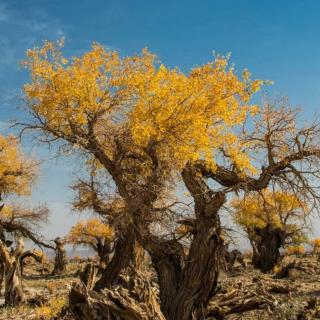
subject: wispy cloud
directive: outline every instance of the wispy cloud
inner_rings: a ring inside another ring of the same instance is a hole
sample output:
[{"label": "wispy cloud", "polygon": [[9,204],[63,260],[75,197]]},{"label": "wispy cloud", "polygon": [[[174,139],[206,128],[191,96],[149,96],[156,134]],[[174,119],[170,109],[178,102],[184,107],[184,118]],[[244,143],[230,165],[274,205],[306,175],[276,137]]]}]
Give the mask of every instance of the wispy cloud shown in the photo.
[{"label": "wispy cloud", "polygon": [[44,39],[57,39],[65,36],[63,25],[56,19],[52,17],[44,10],[35,6],[30,6],[21,10],[10,6],[10,3],[0,2],[0,22],[1,26],[0,45],[0,73],[4,67],[16,65],[26,49],[33,46],[40,41]]}]

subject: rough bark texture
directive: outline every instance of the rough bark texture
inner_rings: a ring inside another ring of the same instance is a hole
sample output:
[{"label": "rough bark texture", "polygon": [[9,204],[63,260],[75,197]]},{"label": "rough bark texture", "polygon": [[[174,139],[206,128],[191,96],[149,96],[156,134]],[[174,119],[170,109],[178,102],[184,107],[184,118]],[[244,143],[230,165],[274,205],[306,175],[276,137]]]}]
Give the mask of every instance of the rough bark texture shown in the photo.
[{"label": "rough bark texture", "polygon": [[5,274],[5,305],[10,306],[16,306],[22,303],[24,299],[24,297],[22,287],[22,277],[21,273],[20,264],[18,261],[13,261],[11,264],[6,267]]},{"label": "rough bark texture", "polygon": [[263,272],[267,272],[272,270],[276,264],[280,261],[280,248],[284,245],[285,235],[283,231],[280,228],[274,229],[269,225],[261,229],[256,228],[255,231],[259,238],[258,242],[256,245],[256,249],[253,254],[252,263],[254,267],[259,269]]},{"label": "rough bark texture", "polygon": [[20,265],[20,258],[22,254],[24,249],[24,245],[22,241],[23,240],[19,240],[17,247],[11,255],[10,254],[8,249],[0,239],[0,254],[4,267],[5,291],[4,298],[5,296],[5,306],[16,306],[23,302],[24,297],[23,296],[22,283],[22,279]]},{"label": "rough bark texture", "polygon": [[111,248],[111,244],[109,240],[108,239],[104,239],[103,241],[99,238],[96,245],[97,251],[98,256],[99,256],[101,266],[105,267],[106,266],[109,264],[110,260]]},{"label": "rough bark texture", "polygon": [[133,227],[128,227],[121,237],[118,238],[115,247],[114,254],[110,262],[104,270],[103,270],[101,278],[97,282],[94,288],[95,291],[99,291],[106,288],[110,288],[112,285],[116,284],[119,278],[120,273],[123,269],[129,265],[130,260],[132,260],[133,255],[134,251],[135,235]]},{"label": "rough bark texture", "polygon": [[66,269],[67,260],[65,248],[64,250],[64,243],[60,238],[56,238],[54,241],[56,245],[55,249],[55,253],[54,270],[52,271],[52,275],[60,275],[64,273]]},{"label": "rough bark texture", "polygon": [[134,278],[130,278],[121,276],[121,286],[116,285],[111,289],[104,289],[98,293],[90,289],[93,280],[89,278],[95,276],[91,266],[89,266],[86,273],[87,277],[85,281],[90,285],[86,287],[84,283],[73,286],[70,295],[69,306],[74,319],[85,320],[165,320],[159,308],[158,295],[157,288],[153,286],[144,275],[136,272]]},{"label": "rough bark texture", "polygon": [[[182,246],[176,239],[164,241],[154,236],[142,236],[143,245],[150,255],[158,277],[160,293],[161,307],[162,312],[167,320],[196,320],[205,319],[207,305],[215,293],[219,271],[220,259],[223,248],[223,241],[221,237],[220,219],[218,213],[218,211],[224,203],[226,199],[224,193],[211,191],[200,175],[198,175],[196,169],[189,164],[185,169],[182,174],[185,184],[195,200],[195,218],[192,223],[193,225],[193,237],[189,251],[186,257]],[[139,230],[143,233],[142,226]]]}]

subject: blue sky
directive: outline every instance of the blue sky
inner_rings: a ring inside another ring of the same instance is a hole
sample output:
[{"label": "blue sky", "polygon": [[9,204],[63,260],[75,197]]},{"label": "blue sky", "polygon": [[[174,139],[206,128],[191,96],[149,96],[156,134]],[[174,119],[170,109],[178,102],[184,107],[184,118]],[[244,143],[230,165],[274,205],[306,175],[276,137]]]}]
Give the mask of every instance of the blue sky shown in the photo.
[{"label": "blue sky", "polygon": [[[320,100],[320,18],[320,0],[249,0],[163,1],[79,0],[0,0],[0,129],[5,132],[6,124],[12,118],[22,119],[25,115],[17,108],[21,103],[21,87],[27,80],[27,73],[19,68],[19,62],[28,48],[38,45],[45,39],[54,40],[65,37],[67,55],[77,55],[88,49],[91,42],[96,41],[119,51],[125,55],[134,53],[145,47],[158,54],[161,61],[171,66],[177,66],[185,71],[195,65],[204,63],[211,59],[213,51],[223,54],[232,53],[232,60],[236,65],[237,71],[247,67],[256,78],[269,79],[274,81],[274,85],[267,88],[272,95],[288,95],[292,105],[304,107],[304,119],[310,119],[315,111],[319,110]],[[75,214],[71,215],[69,203],[73,197],[68,187],[72,178],[72,165],[64,160],[46,161],[42,166],[40,180],[32,198],[33,202],[40,201],[47,202],[52,212],[51,223],[45,227],[44,232],[48,237],[65,234],[71,225],[78,218]],[[24,143],[24,149],[44,159],[50,158],[50,154],[41,148],[30,149],[30,143]]]}]

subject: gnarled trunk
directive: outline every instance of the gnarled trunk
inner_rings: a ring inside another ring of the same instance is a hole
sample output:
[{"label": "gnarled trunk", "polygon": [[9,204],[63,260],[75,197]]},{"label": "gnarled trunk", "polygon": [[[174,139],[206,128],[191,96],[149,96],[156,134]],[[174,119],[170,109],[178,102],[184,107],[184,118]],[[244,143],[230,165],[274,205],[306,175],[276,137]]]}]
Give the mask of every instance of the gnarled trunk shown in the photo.
[{"label": "gnarled trunk", "polygon": [[103,270],[102,275],[95,285],[94,290],[97,291],[107,288],[109,288],[113,285],[117,283],[120,273],[123,269],[129,265],[130,259],[131,261],[133,256],[134,250],[135,238],[135,234],[134,230],[132,226],[129,226],[117,240],[115,247],[114,254],[111,260],[105,269]]},{"label": "gnarled trunk", "polygon": [[5,306],[16,306],[23,302],[22,278],[20,264],[20,258],[22,254],[24,249],[24,245],[22,240],[20,239],[18,243],[17,247],[11,255],[10,254],[8,249],[0,239],[0,256],[4,266],[5,293]]},{"label": "gnarled trunk", "polygon": [[64,250],[64,243],[61,238],[56,238],[54,241],[56,245],[55,249],[55,253],[54,270],[52,271],[52,275],[60,275],[64,273],[66,269],[67,260],[65,248]]},{"label": "gnarled trunk", "polygon": [[[176,240],[166,241],[162,241],[156,237],[141,237],[145,248],[149,253],[157,273],[160,291],[161,309],[167,320],[198,320],[206,318],[206,309],[215,292],[219,273],[220,261],[223,249],[223,242],[221,235],[220,218],[218,214],[219,210],[226,200],[224,192],[212,192],[193,166],[187,166],[183,172],[183,179],[188,189],[194,198],[195,202],[195,218],[192,222],[193,236],[188,254],[185,256],[184,251],[180,243]],[[139,228],[140,229],[143,234],[143,228]]]},{"label": "gnarled trunk", "polygon": [[268,225],[263,228],[256,228],[255,231],[259,238],[259,240],[257,241],[255,254],[253,256],[252,263],[254,267],[259,269],[263,272],[267,272],[272,270],[276,264],[280,261],[280,249],[284,244],[285,236],[284,231],[278,228],[275,229]]},{"label": "gnarled trunk", "polygon": [[24,298],[22,287],[22,277],[21,273],[20,264],[18,261],[13,261],[9,266],[8,264],[5,270],[5,295],[4,293],[5,300],[5,305],[10,306],[16,306],[23,302]]}]

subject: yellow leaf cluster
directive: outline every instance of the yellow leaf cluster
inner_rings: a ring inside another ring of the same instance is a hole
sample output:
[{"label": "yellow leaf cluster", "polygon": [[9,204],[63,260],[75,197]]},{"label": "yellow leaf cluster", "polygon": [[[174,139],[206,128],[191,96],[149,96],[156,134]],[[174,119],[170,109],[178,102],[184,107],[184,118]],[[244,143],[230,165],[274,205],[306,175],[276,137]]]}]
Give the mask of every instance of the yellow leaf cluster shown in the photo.
[{"label": "yellow leaf cluster", "polygon": [[77,223],[76,225],[72,227],[67,237],[68,242],[75,244],[75,245],[80,244],[88,245],[96,243],[97,239],[106,239],[110,240],[114,237],[114,232],[112,228],[97,218],[91,218],[91,219]]},{"label": "yellow leaf cluster", "polygon": [[304,246],[300,245],[301,246],[288,246],[286,249],[285,254],[288,255],[301,255],[305,253],[305,249]]},{"label": "yellow leaf cluster", "polygon": [[316,239],[313,240],[314,247],[320,248],[320,238],[318,238]]},{"label": "yellow leaf cluster", "polygon": [[50,298],[49,302],[42,306],[36,308],[34,312],[36,316],[36,319],[42,320],[47,319],[52,319],[57,316],[62,309],[66,304],[66,299],[63,297],[55,297],[51,299]]},{"label": "yellow leaf cluster", "polygon": [[25,157],[20,149],[18,142],[16,138],[12,136],[5,137],[0,134],[0,194],[7,194],[28,195],[30,192],[30,187],[35,179],[35,165],[34,161]]},{"label": "yellow leaf cluster", "polygon": [[224,148],[240,169],[254,170],[246,153],[240,152],[239,141],[232,129],[244,122],[248,114],[258,112],[257,107],[249,104],[250,96],[260,88],[262,81],[252,81],[247,70],[239,77],[232,66],[229,66],[228,58],[217,56],[214,61],[195,68],[188,75],[175,68],[169,68],[158,62],[157,58],[146,49],[142,50],[141,54],[122,58],[117,52],[105,50],[101,45],[93,44],[91,50],[80,57],[65,59],[61,53],[61,44],[46,42],[42,47],[27,51],[27,59],[22,63],[30,70],[31,82],[23,87],[32,112],[42,119],[51,133],[81,147],[88,148],[87,137],[93,122],[93,130],[97,140],[104,148],[104,152],[112,158],[115,139],[119,139],[120,134],[130,135],[130,141],[143,150],[151,141],[155,144],[158,159],[170,164],[171,168],[180,169],[188,160],[205,159],[214,167],[215,149]]},{"label": "yellow leaf cluster", "polygon": [[295,229],[300,230],[296,227],[296,223],[304,218],[309,213],[307,205],[302,201],[296,195],[280,191],[273,192],[267,189],[260,193],[253,193],[242,199],[236,199],[232,201],[232,205],[235,210],[235,221],[241,226],[248,228],[256,228],[254,227],[262,228],[268,225],[272,226],[274,228],[286,229],[290,228],[291,230]]}]

